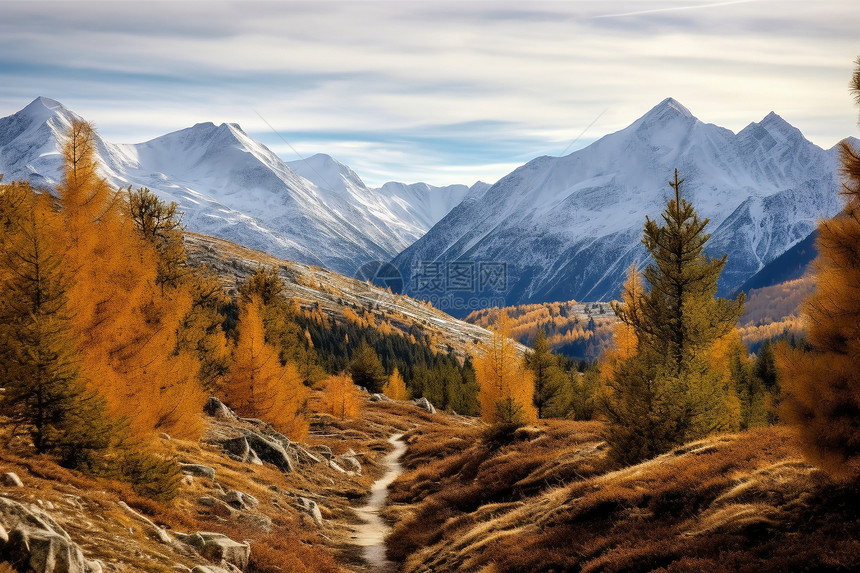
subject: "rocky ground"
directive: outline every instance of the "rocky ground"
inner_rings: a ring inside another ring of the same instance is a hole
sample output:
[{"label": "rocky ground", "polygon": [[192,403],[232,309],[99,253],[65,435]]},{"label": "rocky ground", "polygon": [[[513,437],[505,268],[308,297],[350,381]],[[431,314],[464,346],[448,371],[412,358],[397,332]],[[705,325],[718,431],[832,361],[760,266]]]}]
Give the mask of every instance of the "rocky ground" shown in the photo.
[{"label": "rocky ground", "polygon": [[126,484],[93,478],[60,467],[42,457],[20,457],[3,448],[0,452],[0,561],[15,563],[18,570],[42,573],[148,572],[187,571],[210,573],[229,571],[365,571],[359,549],[350,542],[357,519],[354,509],[383,470],[378,463],[391,446],[387,441],[391,434],[422,428],[463,426],[460,418],[441,413],[431,414],[410,403],[372,402],[368,398],[360,419],[341,421],[325,415],[315,415],[309,436],[302,444],[293,443],[257,420],[240,420],[215,399],[207,403],[207,431],[199,444],[162,437],[162,442],[183,462],[184,484],[180,496],[168,507],[137,495]]}]

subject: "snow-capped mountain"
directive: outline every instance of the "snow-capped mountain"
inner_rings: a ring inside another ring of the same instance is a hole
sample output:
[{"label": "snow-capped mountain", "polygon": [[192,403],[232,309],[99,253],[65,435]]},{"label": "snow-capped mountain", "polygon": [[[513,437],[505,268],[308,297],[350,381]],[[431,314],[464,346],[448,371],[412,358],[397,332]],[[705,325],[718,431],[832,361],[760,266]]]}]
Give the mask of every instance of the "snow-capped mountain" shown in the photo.
[{"label": "snow-capped mountain", "polygon": [[[680,103],[669,97],[624,130],[605,136],[586,148],[563,157],[539,157],[503,177],[477,200],[466,199],[392,262],[408,278],[408,292],[414,296],[471,299],[479,295],[502,295],[506,304],[561,300],[607,300],[618,296],[627,268],[634,262],[641,266],[649,261],[641,239],[646,217],[659,218],[673,192],[668,183],[676,167],[684,182],[681,195],[693,203],[700,218],[709,218],[707,254],[716,257],[729,254],[720,282],[720,293],[728,293],[812,231],[820,218],[832,216],[841,209],[836,149],[824,150],[807,141],[800,132],[774,113],[736,133],[698,120]],[[449,271],[454,261],[478,274],[472,282],[460,280],[454,287],[467,287],[463,293],[444,281],[452,276],[441,273],[435,283],[422,276],[429,267],[435,274],[443,267]],[[482,290],[481,266],[505,269],[503,288]],[[464,313],[454,305],[449,307],[453,314]]]},{"label": "snow-capped mountain", "polygon": [[464,185],[453,185],[442,187],[431,186],[425,183],[406,184],[397,182],[389,182],[378,188],[368,188],[353,170],[326,154],[316,154],[307,158],[285,162],[293,171],[314,184],[326,193],[325,201],[332,203],[345,202],[362,206],[367,212],[384,221],[401,242],[410,244],[422,236],[437,222],[470,193],[479,193],[489,188],[489,184],[478,181],[471,188]]},{"label": "snow-capped mountain", "polygon": [[[442,216],[456,194],[441,190],[425,199],[435,207],[434,216],[423,219],[402,216],[425,208],[419,199],[413,204],[398,193],[387,197],[380,191],[367,188],[353,171],[328,156],[316,156],[293,165],[299,173],[264,146],[250,138],[238,125],[203,123],[139,144],[112,144],[99,138],[98,147],[104,177],[116,187],[147,187],[167,201],[177,201],[189,230],[220,237],[291,260],[324,266],[345,274],[353,274],[364,262],[389,260],[420,236]],[[57,101],[39,97],[17,114],[0,119],[0,170],[7,180],[27,179],[39,186],[54,188],[61,176],[58,143],[72,120],[79,117]],[[457,190],[464,195],[469,190],[462,186]]]}]

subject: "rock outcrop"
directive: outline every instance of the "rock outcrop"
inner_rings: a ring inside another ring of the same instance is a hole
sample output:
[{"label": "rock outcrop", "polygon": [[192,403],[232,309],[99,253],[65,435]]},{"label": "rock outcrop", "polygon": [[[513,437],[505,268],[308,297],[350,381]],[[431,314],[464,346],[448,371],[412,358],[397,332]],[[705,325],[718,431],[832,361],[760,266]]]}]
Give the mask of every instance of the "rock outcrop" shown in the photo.
[{"label": "rock outcrop", "polygon": [[234,420],[238,418],[233,411],[224,404],[217,398],[213,396],[210,396],[203,408],[205,414],[217,418],[228,420]]},{"label": "rock outcrop", "polygon": [[54,521],[51,517],[36,506],[27,507],[15,501],[0,497],[0,561],[8,561],[16,570],[40,573],[100,573],[102,569],[100,562],[87,560],[79,546],[73,542],[67,532]]},{"label": "rock outcrop", "polygon": [[224,568],[228,563],[242,570],[247,568],[250,557],[250,544],[237,542],[222,534],[209,532],[197,532],[193,534],[176,534],[179,540],[195,548],[199,554]]},{"label": "rock outcrop", "polygon": [[426,411],[431,414],[436,414],[436,410],[432,403],[425,397],[423,397],[412,402],[414,405]]}]

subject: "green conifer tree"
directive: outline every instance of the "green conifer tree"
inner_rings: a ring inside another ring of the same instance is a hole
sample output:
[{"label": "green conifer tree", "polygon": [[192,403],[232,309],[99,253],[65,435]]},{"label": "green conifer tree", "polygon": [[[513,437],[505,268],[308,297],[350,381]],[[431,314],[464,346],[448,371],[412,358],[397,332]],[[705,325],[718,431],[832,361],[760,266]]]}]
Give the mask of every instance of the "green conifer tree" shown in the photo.
[{"label": "green conifer tree", "polygon": [[626,304],[614,303],[613,308],[621,320],[632,327],[637,339],[637,351],[633,356],[619,361],[604,393],[602,405],[609,422],[606,435],[614,460],[619,463],[633,463],[666,451],[685,441],[700,438],[716,431],[737,429],[739,421],[739,406],[730,380],[711,367],[709,360],[710,351],[717,340],[731,331],[743,310],[743,295],[732,301],[715,297],[718,278],[725,263],[725,256],[717,260],[710,259],[702,252],[709,236],[704,230],[709,220],[700,220],[691,204],[681,197],[681,183],[676,169],[674,180],[669,183],[676,193],[662,215],[663,225],[651,219],[646,220],[643,242],[655,261],[645,269],[644,276],[651,289],[646,293],[625,293]]},{"label": "green conifer tree", "polygon": [[380,359],[375,350],[363,339],[355,351],[349,369],[353,382],[358,386],[366,388],[371,393],[381,392],[383,386],[387,380],[387,375]]},{"label": "green conifer tree", "polygon": [[565,381],[565,375],[558,362],[558,358],[551,352],[545,330],[540,329],[537,334],[531,352],[526,353],[525,360],[526,367],[534,373],[534,405],[537,410],[538,419],[559,414],[560,407],[559,400]]}]

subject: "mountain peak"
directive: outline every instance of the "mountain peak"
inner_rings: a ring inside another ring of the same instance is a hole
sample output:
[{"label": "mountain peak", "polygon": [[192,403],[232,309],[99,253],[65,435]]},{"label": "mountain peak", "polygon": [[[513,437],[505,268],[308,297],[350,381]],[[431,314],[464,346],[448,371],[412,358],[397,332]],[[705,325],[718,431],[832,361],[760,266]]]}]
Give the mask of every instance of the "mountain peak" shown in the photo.
[{"label": "mountain peak", "polygon": [[673,116],[677,116],[691,119],[695,119],[692,113],[683,105],[672,97],[668,97],[651,109],[644,117],[654,117],[665,118]]},{"label": "mountain peak", "polygon": [[791,130],[795,132],[796,128],[779,115],[772,111],[760,121],[760,125],[769,129],[777,129],[781,131]]},{"label": "mountain peak", "polygon": [[[803,135],[799,130],[773,111],[771,111],[758,123],[753,122],[743,129],[738,135],[745,134],[761,134],[763,131],[778,141],[793,140],[798,138],[805,139]],[[752,135],[758,139],[762,135]]]},{"label": "mountain peak", "polygon": [[25,109],[29,108],[33,106],[38,106],[40,105],[49,109],[54,109],[58,107],[63,108],[65,107],[59,102],[53,99],[42,96],[39,96],[32,101]]},{"label": "mountain peak", "polygon": [[19,113],[37,122],[43,122],[56,114],[60,114],[65,115],[71,112],[58,101],[45,97],[39,96],[29,104]]}]

